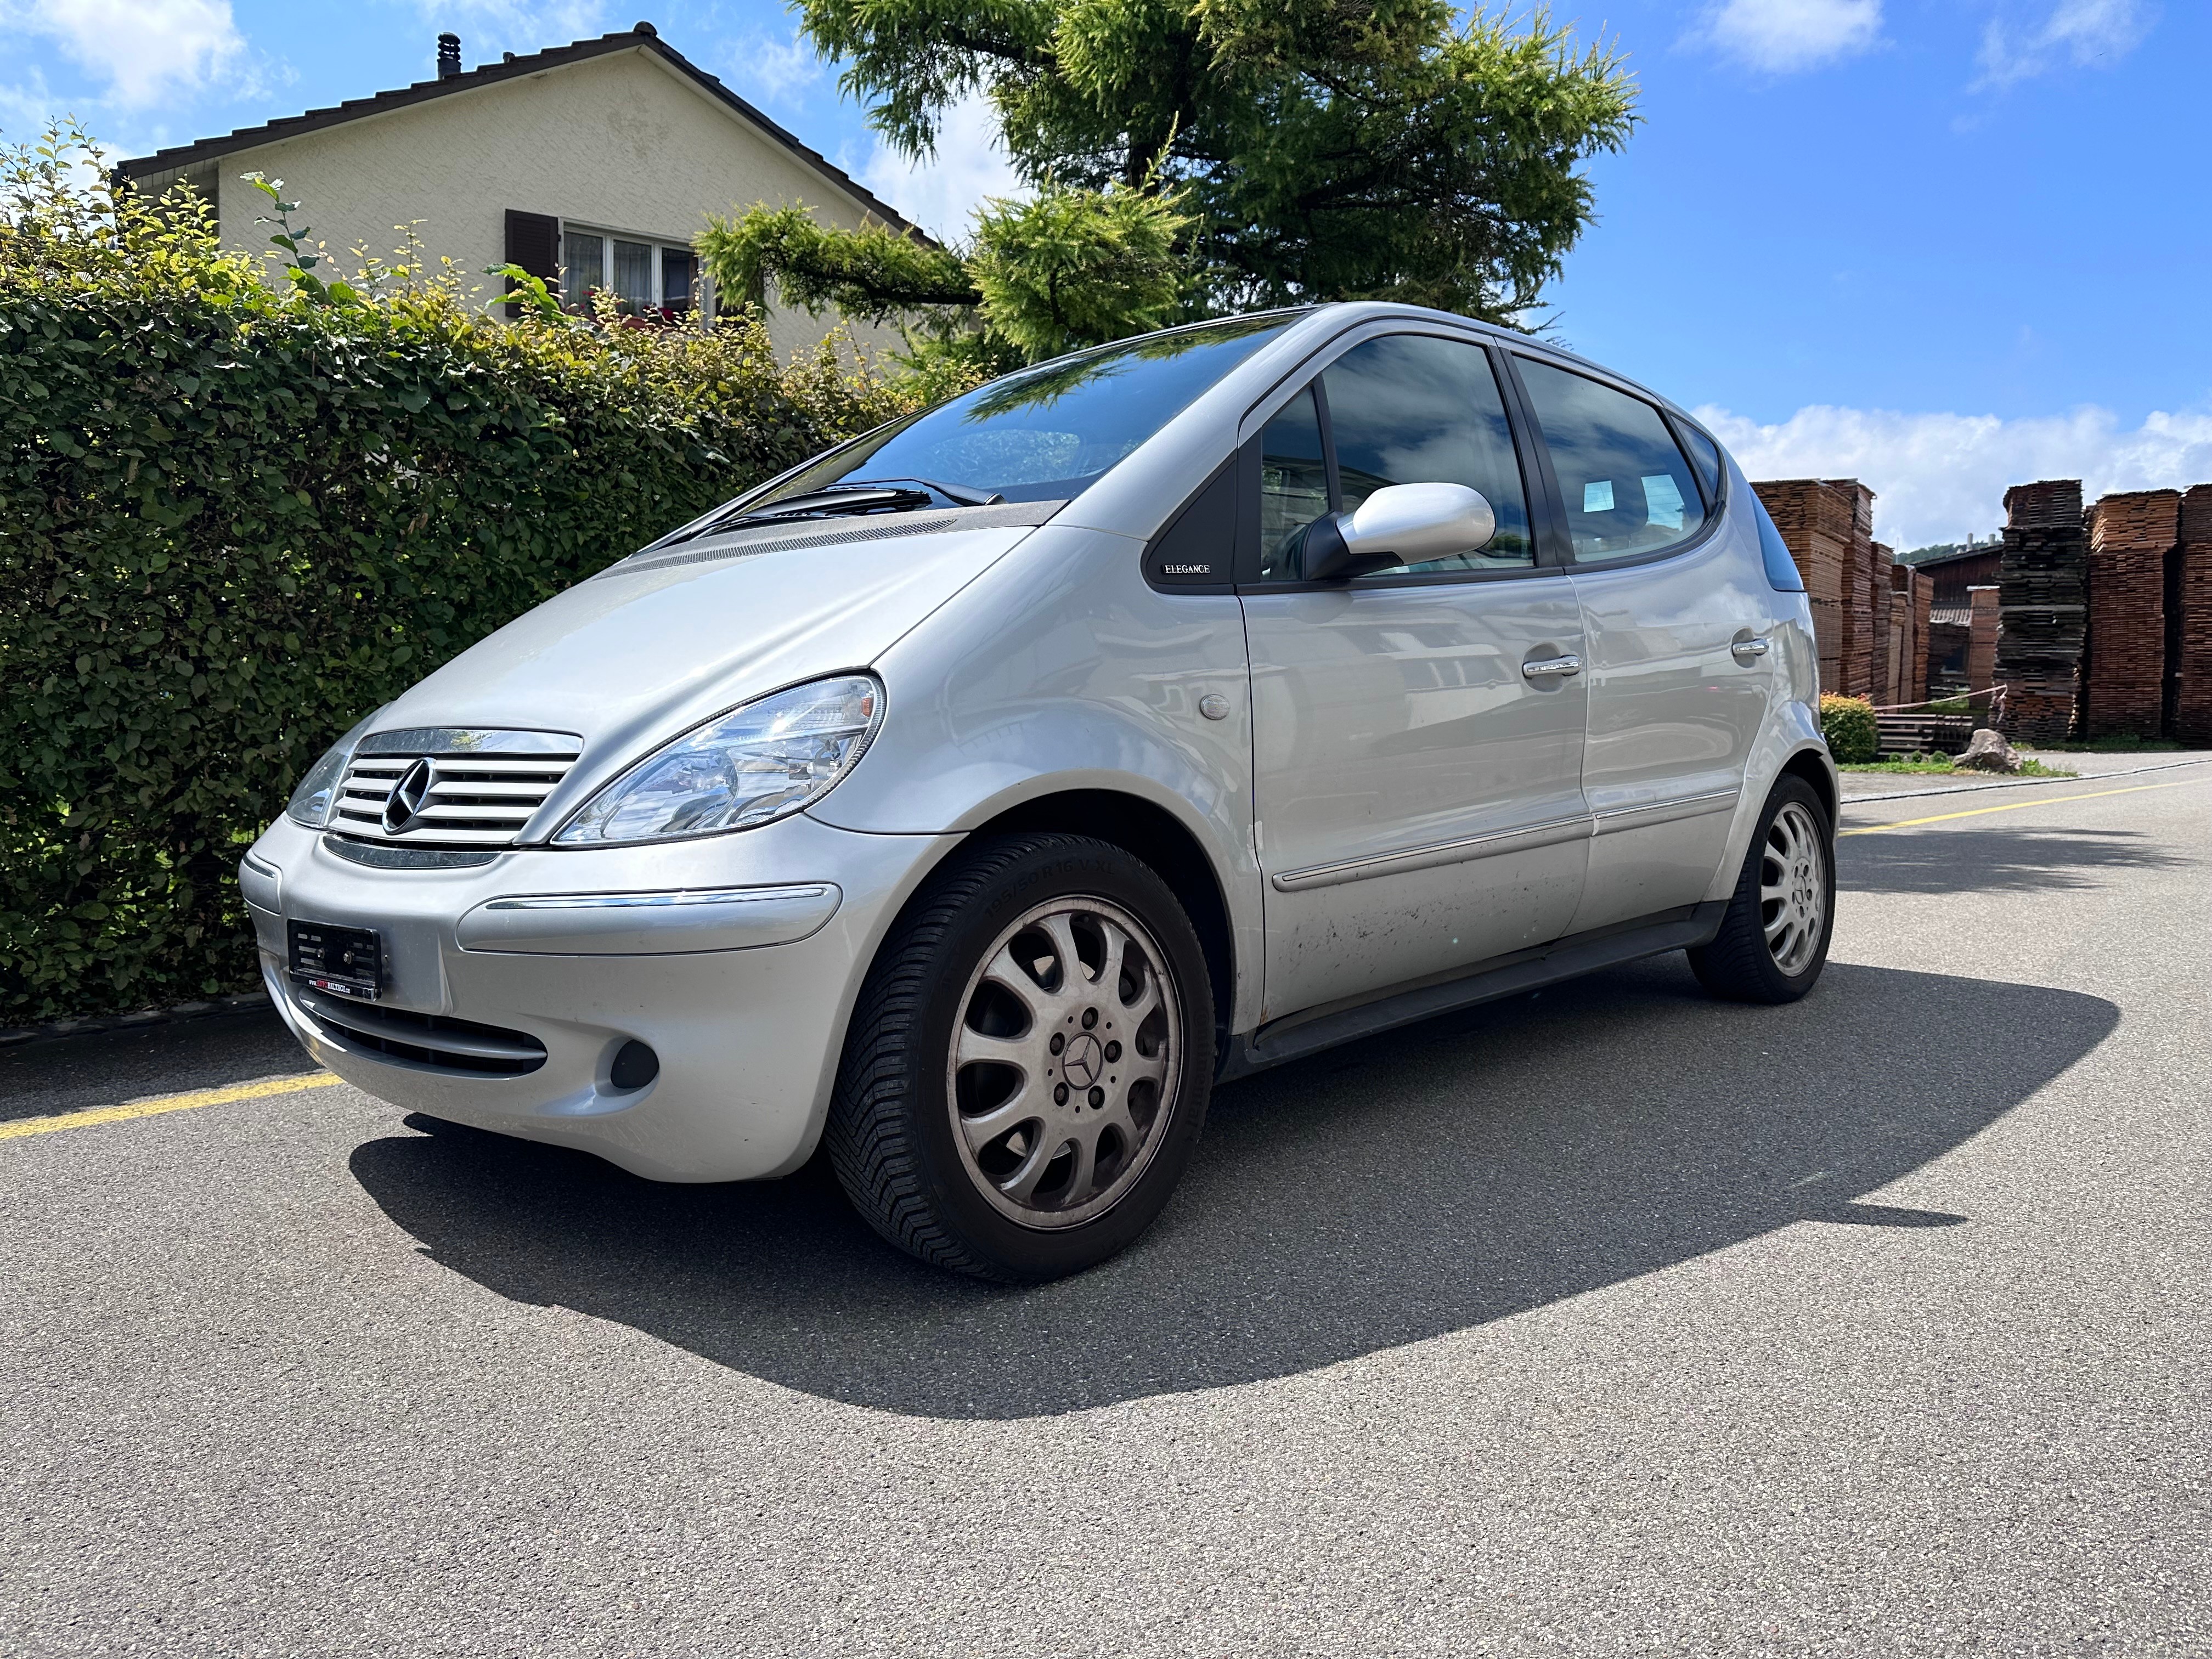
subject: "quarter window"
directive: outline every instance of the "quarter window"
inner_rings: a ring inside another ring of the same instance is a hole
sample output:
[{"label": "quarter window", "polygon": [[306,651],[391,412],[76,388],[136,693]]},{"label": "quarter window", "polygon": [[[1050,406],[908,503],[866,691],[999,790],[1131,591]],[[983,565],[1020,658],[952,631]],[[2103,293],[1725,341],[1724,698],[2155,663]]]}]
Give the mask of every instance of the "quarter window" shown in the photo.
[{"label": "quarter window", "polygon": [[1705,501],[1709,508],[1717,507],[1719,501],[1722,466],[1717,447],[1710,437],[1696,428],[1677,422],[1676,429],[1683,440],[1705,492]]},{"label": "quarter window", "polygon": [[1577,562],[1594,562],[1658,550],[1686,540],[1702,527],[1705,516],[1704,500],[1689,465],[1656,408],[1578,374],[1523,357],[1518,366],[1560,487]]}]

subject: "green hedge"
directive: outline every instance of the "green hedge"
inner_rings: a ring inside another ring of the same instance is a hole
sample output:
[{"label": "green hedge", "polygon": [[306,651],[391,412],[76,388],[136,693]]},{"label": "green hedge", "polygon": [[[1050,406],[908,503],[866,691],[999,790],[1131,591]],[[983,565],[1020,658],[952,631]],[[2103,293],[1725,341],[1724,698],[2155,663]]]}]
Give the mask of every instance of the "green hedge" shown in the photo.
[{"label": "green hedge", "polygon": [[1822,696],[1820,708],[1823,734],[1835,762],[1840,764],[1860,764],[1875,761],[1879,750],[1879,729],[1873,705],[1866,699],[1830,694]]},{"label": "green hedge", "polygon": [[842,370],[831,355],[780,368],[757,325],[647,331],[538,314],[509,327],[463,299],[457,274],[393,267],[375,287],[328,287],[219,250],[203,210],[181,198],[155,208],[81,187],[67,143],[5,152],[0,229],[0,1025],[189,1000],[254,982],[234,861],[321,750],[357,719],[507,620],[751,483],[909,406],[915,392]]}]

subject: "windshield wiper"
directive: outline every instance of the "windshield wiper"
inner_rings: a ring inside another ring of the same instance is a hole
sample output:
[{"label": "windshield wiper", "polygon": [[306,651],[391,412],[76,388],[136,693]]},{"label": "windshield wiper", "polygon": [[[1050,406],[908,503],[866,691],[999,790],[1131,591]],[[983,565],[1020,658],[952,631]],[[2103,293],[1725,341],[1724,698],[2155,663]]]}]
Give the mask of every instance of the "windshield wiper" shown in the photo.
[{"label": "windshield wiper", "polygon": [[740,514],[714,515],[677,539],[690,540],[744,524],[914,510],[933,506],[933,496],[939,496],[958,507],[981,507],[1003,503],[1004,495],[918,477],[898,477],[887,479],[848,481],[765,502]]},{"label": "windshield wiper", "polygon": [[872,484],[836,484],[767,502],[739,516],[736,523],[905,510],[928,506],[933,500],[928,489]]},{"label": "windshield wiper", "polygon": [[1001,493],[987,494],[965,486],[953,485],[923,477],[906,476],[889,479],[858,481],[862,484],[884,485],[900,483],[919,484],[960,506],[978,507],[1001,504],[1005,498]]},{"label": "windshield wiper", "polygon": [[896,477],[875,480],[850,480],[767,502],[741,515],[738,522],[746,522],[913,510],[932,506],[936,496],[960,507],[978,507],[999,504],[1004,496],[920,477]]}]

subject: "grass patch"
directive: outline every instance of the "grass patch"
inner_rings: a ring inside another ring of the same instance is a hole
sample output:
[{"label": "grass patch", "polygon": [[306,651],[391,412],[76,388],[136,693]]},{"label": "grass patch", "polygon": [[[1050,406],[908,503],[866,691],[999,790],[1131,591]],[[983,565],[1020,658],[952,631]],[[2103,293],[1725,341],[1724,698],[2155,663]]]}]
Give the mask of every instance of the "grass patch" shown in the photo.
[{"label": "grass patch", "polygon": [[2070,778],[2079,775],[2071,770],[2047,766],[2038,761],[2023,757],[2019,774],[1990,774],[1955,769],[1949,755],[1930,755],[1897,756],[1871,763],[1838,765],[1839,773],[1966,778],[2004,775],[2031,777]]}]

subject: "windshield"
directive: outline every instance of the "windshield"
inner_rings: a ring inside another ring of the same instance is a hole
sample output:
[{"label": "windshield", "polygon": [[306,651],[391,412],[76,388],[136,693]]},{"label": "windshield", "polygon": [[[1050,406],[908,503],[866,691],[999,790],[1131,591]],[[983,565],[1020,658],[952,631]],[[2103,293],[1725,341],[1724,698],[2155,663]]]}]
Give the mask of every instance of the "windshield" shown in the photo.
[{"label": "windshield", "polygon": [[[1152,336],[1003,377],[825,457],[745,507],[746,518],[850,480],[852,511],[896,510],[908,506],[959,504],[999,498],[1011,502],[1072,499],[1147,440],[1192,401],[1297,318],[1277,313]],[[884,499],[859,500],[858,484],[896,486],[870,493]]]}]

